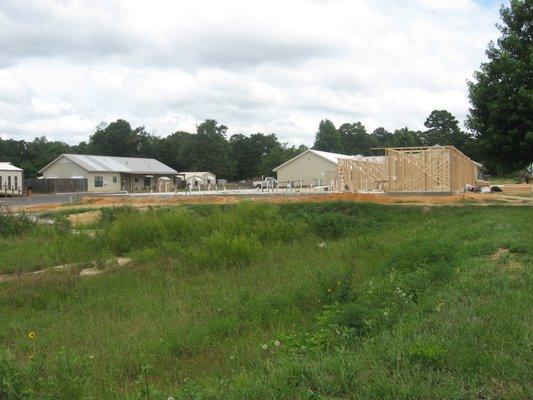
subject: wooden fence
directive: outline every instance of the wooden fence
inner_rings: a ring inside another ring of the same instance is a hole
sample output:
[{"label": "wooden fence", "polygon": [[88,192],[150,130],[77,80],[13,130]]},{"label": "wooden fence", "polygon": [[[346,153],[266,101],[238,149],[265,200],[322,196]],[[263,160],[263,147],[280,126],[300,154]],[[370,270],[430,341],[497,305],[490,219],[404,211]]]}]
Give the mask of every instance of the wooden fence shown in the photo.
[{"label": "wooden fence", "polygon": [[88,189],[88,183],[87,179],[52,178],[50,179],[29,178],[25,181],[27,189],[31,189],[35,193],[65,193],[86,192]]}]

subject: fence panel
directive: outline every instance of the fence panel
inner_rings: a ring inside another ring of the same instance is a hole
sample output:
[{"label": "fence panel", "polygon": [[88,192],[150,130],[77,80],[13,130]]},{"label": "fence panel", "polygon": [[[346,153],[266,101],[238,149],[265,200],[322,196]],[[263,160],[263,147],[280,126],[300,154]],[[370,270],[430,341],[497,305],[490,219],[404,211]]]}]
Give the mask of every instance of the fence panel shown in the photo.
[{"label": "fence panel", "polygon": [[59,178],[48,179],[28,178],[26,181],[26,187],[31,188],[34,193],[63,193],[86,192],[88,189],[88,183],[87,179],[81,179]]}]

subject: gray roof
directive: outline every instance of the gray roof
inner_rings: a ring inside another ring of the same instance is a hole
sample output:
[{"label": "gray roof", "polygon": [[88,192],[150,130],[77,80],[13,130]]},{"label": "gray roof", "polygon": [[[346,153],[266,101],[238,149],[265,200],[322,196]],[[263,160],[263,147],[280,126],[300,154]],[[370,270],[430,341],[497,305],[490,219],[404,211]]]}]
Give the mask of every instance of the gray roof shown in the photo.
[{"label": "gray roof", "polygon": [[63,154],[39,171],[42,172],[62,157],[67,158],[89,172],[117,172],[135,174],[175,174],[178,172],[155,159],[147,158],[122,157],[108,156],[85,155],[73,154]]}]

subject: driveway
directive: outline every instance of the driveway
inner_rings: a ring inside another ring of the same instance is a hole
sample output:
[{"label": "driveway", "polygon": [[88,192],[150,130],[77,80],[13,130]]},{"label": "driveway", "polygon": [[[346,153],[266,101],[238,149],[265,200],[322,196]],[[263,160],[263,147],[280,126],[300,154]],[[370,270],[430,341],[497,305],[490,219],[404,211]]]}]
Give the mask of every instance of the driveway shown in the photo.
[{"label": "driveway", "polygon": [[0,206],[9,206],[32,205],[59,204],[64,204],[68,203],[73,202],[82,198],[86,194],[71,193],[73,194],[34,194],[31,198],[23,197],[0,197]]}]

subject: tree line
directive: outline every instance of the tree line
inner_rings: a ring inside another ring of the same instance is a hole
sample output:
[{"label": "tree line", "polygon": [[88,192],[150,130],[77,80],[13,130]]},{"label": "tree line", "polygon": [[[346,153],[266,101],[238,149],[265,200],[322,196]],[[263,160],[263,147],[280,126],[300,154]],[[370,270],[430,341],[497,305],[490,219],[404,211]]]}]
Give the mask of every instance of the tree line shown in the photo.
[{"label": "tree line", "polygon": [[[467,131],[463,130],[454,116],[446,110],[433,110],[424,122],[425,130],[413,131],[406,127],[389,131],[382,127],[370,132],[359,122],[341,124],[338,128],[328,119],[322,120],[315,135],[313,149],[352,155],[356,154],[371,155],[375,147],[389,147],[453,145],[472,159],[481,162],[489,173],[505,173],[525,168],[533,162],[533,23],[533,0],[511,0],[508,6],[501,6],[500,13],[502,22],[498,27],[502,35],[496,43],[490,42],[486,52],[488,59],[474,74],[474,80],[467,83],[471,106],[466,123]],[[219,177],[235,180],[274,175],[272,169],[307,149],[305,146],[290,146],[282,141],[274,134],[255,133],[250,135],[238,134],[227,137],[227,127],[210,118],[196,126],[196,132],[177,131],[163,138],[149,133],[143,127],[132,128],[127,121],[120,119],[109,124],[101,123],[87,141],[72,146],[60,141],[50,141],[45,137],[39,137],[30,142],[0,139],[0,160],[12,162],[25,170],[27,176],[36,176],[38,170],[62,153],[72,153],[155,158],[179,171],[211,171]]]},{"label": "tree line", "polygon": [[[41,168],[62,153],[66,153],[155,158],[178,171],[211,171],[219,177],[234,180],[247,179],[262,176],[272,176],[274,168],[307,149],[306,146],[290,146],[286,143],[281,142],[275,134],[254,133],[249,135],[235,134],[228,138],[226,126],[212,119],[208,119],[198,125],[194,133],[178,131],[165,137],[161,137],[148,133],[144,127],[133,128],[126,120],[120,119],[109,124],[101,123],[87,141],[72,146],[60,141],[50,141],[43,137],[36,138],[31,142],[0,139],[0,159],[8,160],[24,169],[27,176],[35,176]],[[444,110],[434,110],[428,118],[425,124],[428,129],[424,131],[414,131],[404,128],[390,132],[380,127],[369,134],[361,122],[341,124],[338,129],[329,119],[322,120],[315,135],[313,149],[346,154],[375,154],[371,148],[378,147],[421,146],[437,144],[452,144],[470,156],[474,149],[473,138],[459,129],[459,123],[452,114]]]},{"label": "tree line", "polygon": [[227,137],[227,127],[210,118],[197,125],[195,133],[178,131],[165,137],[161,137],[148,133],[144,127],[133,128],[128,121],[120,119],[110,123],[100,123],[88,141],[83,141],[76,145],[72,145],[59,141],[50,141],[44,136],[30,141],[7,139],[0,139],[0,160],[9,161],[24,169],[26,176],[37,176],[40,169],[61,154],[68,153],[132,157],[140,157],[155,158],[178,171],[211,171],[219,177],[234,180],[247,179],[262,176],[272,176],[274,168],[308,148],[304,146],[290,146],[282,141],[274,134],[255,133],[250,135],[238,134]]}]

